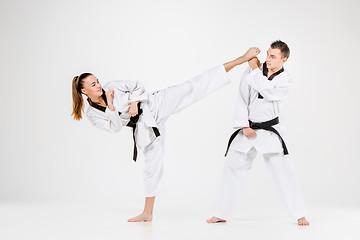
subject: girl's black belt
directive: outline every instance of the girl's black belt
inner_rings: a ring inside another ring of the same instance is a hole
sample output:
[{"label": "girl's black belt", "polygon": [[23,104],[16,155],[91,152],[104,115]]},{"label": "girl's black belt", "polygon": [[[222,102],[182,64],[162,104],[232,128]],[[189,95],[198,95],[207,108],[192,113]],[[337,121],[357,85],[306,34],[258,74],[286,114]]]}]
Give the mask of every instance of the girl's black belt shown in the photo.
[{"label": "girl's black belt", "polygon": [[[137,105],[138,109],[138,113],[136,116],[130,117],[130,120],[126,126],[131,127],[133,130],[133,138],[134,144],[133,155],[133,159],[136,163],[137,155],[137,149],[135,135],[136,126],[139,119],[139,117],[143,112],[143,111],[140,107],[140,103],[139,101]],[[157,127],[152,127],[154,133],[156,137],[160,136],[160,133]],[[119,111],[119,115],[121,114]]]},{"label": "girl's black belt", "polygon": [[[133,136],[134,146],[133,155],[133,159],[136,163],[137,155],[137,149],[135,135],[136,125],[139,119],[139,117],[143,112],[143,111],[140,107],[140,102],[138,102],[137,105],[138,109],[138,113],[136,116],[130,117],[130,121],[128,122],[126,126],[131,127],[133,130]],[[106,111],[106,107],[102,106],[92,102],[90,98],[87,98],[87,100],[91,106],[99,110],[104,112]],[[160,133],[157,127],[152,127],[154,133],[156,137],[160,136]],[[106,97],[105,92],[103,89],[103,93],[102,97],[107,105],[107,101]],[[119,110],[118,112],[119,116],[122,114]]]}]

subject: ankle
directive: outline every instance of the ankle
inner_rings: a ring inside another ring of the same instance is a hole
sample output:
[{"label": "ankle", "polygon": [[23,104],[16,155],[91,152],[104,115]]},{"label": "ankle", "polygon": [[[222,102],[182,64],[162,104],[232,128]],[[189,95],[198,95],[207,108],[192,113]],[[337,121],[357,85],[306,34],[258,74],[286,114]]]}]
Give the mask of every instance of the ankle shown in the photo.
[{"label": "ankle", "polygon": [[147,215],[152,215],[153,214],[152,211],[143,211],[142,214]]}]

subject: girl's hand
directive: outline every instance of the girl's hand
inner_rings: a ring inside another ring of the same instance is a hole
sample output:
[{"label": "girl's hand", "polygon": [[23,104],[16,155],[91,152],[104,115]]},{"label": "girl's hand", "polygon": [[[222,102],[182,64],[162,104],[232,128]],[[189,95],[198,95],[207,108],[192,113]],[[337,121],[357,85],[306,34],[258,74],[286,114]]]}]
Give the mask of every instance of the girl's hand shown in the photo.
[{"label": "girl's hand", "polygon": [[138,114],[138,110],[137,103],[140,101],[134,101],[136,102],[131,102],[129,108],[129,113],[130,117],[136,116]]},{"label": "girl's hand", "polygon": [[105,94],[106,96],[108,108],[112,111],[115,111],[115,109],[113,105],[114,91],[115,90],[108,90]]},{"label": "girl's hand", "polygon": [[105,94],[109,105],[110,102],[112,105],[114,96],[114,90],[108,90]]},{"label": "girl's hand", "polygon": [[261,52],[259,48],[255,47],[250,47],[252,48],[249,48],[245,54],[242,56],[244,57],[246,61],[248,61],[255,57]]}]

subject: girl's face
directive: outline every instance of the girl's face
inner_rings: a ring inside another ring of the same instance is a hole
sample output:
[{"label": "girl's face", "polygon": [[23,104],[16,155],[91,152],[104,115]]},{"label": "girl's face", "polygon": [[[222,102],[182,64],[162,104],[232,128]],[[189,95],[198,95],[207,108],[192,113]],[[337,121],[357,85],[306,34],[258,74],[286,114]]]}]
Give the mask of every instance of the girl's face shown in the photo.
[{"label": "girl's face", "polygon": [[95,98],[99,97],[103,94],[102,89],[102,87],[97,78],[93,75],[89,75],[89,76],[83,79],[83,87],[81,90],[84,94],[91,98]]}]

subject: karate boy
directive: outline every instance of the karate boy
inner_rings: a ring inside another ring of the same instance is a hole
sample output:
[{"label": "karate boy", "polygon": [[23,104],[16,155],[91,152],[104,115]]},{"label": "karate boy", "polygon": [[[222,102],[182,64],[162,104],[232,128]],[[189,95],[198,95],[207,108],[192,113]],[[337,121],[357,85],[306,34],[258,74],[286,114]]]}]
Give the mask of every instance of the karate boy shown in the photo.
[{"label": "karate boy", "polygon": [[286,43],[279,41],[275,41],[271,45],[267,52],[266,63],[260,64],[259,60],[255,57],[248,62],[250,67],[245,72],[240,83],[239,93],[236,104],[234,127],[235,131],[230,138],[226,152],[225,164],[218,194],[216,199],[214,216],[206,221],[209,223],[224,222],[230,218],[239,198],[244,190],[245,183],[247,175],[252,166],[253,161],[258,153],[262,154],[289,212],[290,216],[300,225],[310,225],[305,216],[305,212],[302,194],[297,179],[290,161],[289,154],[286,145],[286,132],[283,126],[279,122],[279,114],[282,102],[287,96],[292,79],[288,72],[282,67],[289,57],[290,51]]}]

